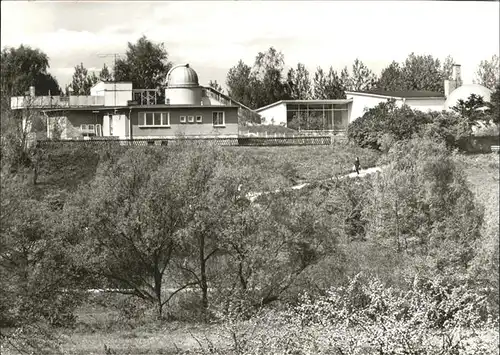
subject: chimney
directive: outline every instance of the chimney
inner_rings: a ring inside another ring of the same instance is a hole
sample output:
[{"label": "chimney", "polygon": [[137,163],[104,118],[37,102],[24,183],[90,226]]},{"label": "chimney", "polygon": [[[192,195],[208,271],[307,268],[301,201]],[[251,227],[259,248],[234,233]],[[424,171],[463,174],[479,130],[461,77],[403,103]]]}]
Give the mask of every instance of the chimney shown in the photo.
[{"label": "chimney", "polygon": [[453,64],[452,69],[452,80],[456,81],[458,83],[462,82],[461,81],[461,65],[459,64]]},{"label": "chimney", "polygon": [[35,97],[35,88],[34,86],[30,86],[29,89],[29,93],[30,97]]},{"label": "chimney", "polygon": [[453,64],[452,69],[451,80],[446,80],[444,81],[444,85],[445,97],[447,97],[456,89],[462,85],[461,72],[461,65],[457,64]]},{"label": "chimney", "polygon": [[456,89],[457,85],[455,80],[445,80],[444,83],[444,93],[446,98],[450,95],[452,91]]}]

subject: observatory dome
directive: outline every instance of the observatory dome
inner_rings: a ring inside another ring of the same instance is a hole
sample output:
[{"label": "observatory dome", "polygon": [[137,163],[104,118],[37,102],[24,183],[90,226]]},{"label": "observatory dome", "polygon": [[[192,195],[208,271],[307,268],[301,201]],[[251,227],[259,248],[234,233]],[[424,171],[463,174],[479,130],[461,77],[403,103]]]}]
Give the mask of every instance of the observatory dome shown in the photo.
[{"label": "observatory dome", "polygon": [[191,68],[188,64],[179,65],[175,66],[171,69],[167,75],[167,88],[188,88],[199,87],[198,75],[197,75],[196,71]]},{"label": "observatory dome", "polygon": [[490,102],[491,98],[491,90],[481,85],[475,84],[470,84],[461,86],[454,90],[450,93],[446,100],[444,110],[450,110],[454,106],[455,106],[460,99],[465,101],[468,100],[471,94],[475,94],[482,97],[485,102]]}]

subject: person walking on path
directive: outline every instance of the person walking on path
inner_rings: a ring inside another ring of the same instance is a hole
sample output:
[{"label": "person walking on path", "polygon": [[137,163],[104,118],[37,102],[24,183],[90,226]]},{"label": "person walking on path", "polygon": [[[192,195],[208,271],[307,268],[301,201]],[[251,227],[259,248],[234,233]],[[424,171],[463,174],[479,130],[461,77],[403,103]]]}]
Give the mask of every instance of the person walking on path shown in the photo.
[{"label": "person walking on path", "polygon": [[360,165],[359,157],[356,157],[356,159],[354,163],[355,170],[357,174],[358,175],[359,175]]}]

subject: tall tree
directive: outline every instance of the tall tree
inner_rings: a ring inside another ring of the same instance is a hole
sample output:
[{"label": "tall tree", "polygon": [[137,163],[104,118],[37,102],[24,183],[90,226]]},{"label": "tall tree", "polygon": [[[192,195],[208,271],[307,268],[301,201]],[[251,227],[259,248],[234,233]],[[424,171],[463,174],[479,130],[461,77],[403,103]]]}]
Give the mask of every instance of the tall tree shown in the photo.
[{"label": "tall tree", "polygon": [[456,273],[458,267],[466,269],[474,254],[474,245],[481,236],[481,227],[483,220],[483,211],[474,201],[474,196],[467,186],[465,174],[457,167],[452,155],[443,143],[437,143],[432,139],[413,138],[396,144],[390,150],[387,157],[388,164],[383,173],[374,179],[373,188],[369,193],[363,213],[363,217],[367,222],[366,228],[367,238],[408,256],[416,255],[426,258],[431,266],[433,262],[436,271],[445,270]]},{"label": "tall tree", "polygon": [[284,55],[273,47],[271,47],[265,52],[259,52],[256,58],[252,71],[256,79],[255,84],[253,88],[255,96],[254,99],[256,107],[261,107],[280,100],[287,98],[286,85],[283,79],[284,59]]},{"label": "tall tree", "polygon": [[402,71],[406,90],[423,90],[440,92],[444,92],[444,87],[443,82],[445,77],[439,60],[434,58],[430,55],[416,55],[412,52],[405,61]]},{"label": "tall tree", "polygon": [[495,91],[491,94],[490,103],[488,104],[489,108],[489,110],[488,114],[490,118],[491,121],[496,124],[500,124],[500,82],[495,86]]},{"label": "tall tree", "polygon": [[93,85],[98,82],[98,78],[95,73],[89,74],[87,69],[83,65],[81,62],[80,65],[75,66],[75,71],[72,77],[71,87],[73,91],[72,95],[90,95],[90,90]]},{"label": "tall tree", "polygon": [[470,129],[472,129],[472,126],[478,126],[480,121],[487,121],[491,118],[482,110],[488,106],[483,97],[475,94],[471,94],[467,100],[459,99],[456,105],[450,108],[455,112],[465,119],[465,121]]},{"label": "tall tree", "polygon": [[178,244],[178,234],[185,224],[185,215],[188,202],[185,188],[190,189],[184,182],[186,170],[176,169],[177,161],[174,151],[164,152],[140,149],[127,151],[116,163],[101,166],[89,190],[79,189],[65,206],[63,217],[72,228],[68,231],[68,236],[78,236],[80,241],[74,248],[78,264],[97,277],[104,278],[113,286],[122,290],[126,294],[131,294],[155,305],[159,316],[172,295],[166,297],[163,291],[165,281],[164,276],[169,270],[174,251]]},{"label": "tall tree", "polygon": [[448,55],[443,62],[442,68],[443,78],[445,80],[451,80],[452,76],[452,73],[453,65],[456,64],[452,56],[450,55]]},{"label": "tall tree", "polygon": [[388,67],[382,70],[381,75],[376,85],[378,89],[386,91],[397,91],[405,89],[404,81],[402,69],[397,62],[393,61]]},{"label": "tall tree", "polygon": [[99,74],[99,79],[102,81],[111,81],[113,80],[113,76],[106,64],[104,64]]},{"label": "tall tree", "polygon": [[482,60],[480,63],[476,72],[476,78],[474,82],[484,86],[494,91],[496,85],[500,84],[500,76],[499,57],[495,53],[490,60]]},{"label": "tall tree", "polygon": [[287,76],[287,95],[292,99],[309,100],[312,96],[311,81],[309,77],[309,72],[302,63],[298,63],[296,70],[292,68],[288,71]]},{"label": "tall tree", "polygon": [[42,95],[58,95],[60,92],[60,88],[56,79],[50,74],[47,71],[49,67],[49,59],[47,55],[38,49],[33,49],[28,46],[21,45],[20,47],[16,48],[11,47],[3,49],[1,53],[1,92],[2,98],[7,98],[11,96],[18,96],[23,95],[28,91],[30,86],[35,86],[35,95]]},{"label": "tall tree", "polygon": [[345,89],[342,82],[341,78],[338,76],[337,72],[333,70],[333,67],[330,67],[328,74],[326,75],[321,67],[318,67],[316,72],[314,76],[314,99],[340,99],[345,98]]},{"label": "tall tree", "polygon": [[222,87],[217,81],[217,80],[214,81],[210,80],[208,86],[220,92],[223,92],[223,88]]},{"label": "tall tree", "polygon": [[359,91],[366,91],[371,89],[375,86],[376,82],[376,76],[360,59],[356,58],[353,64],[352,68],[351,81],[351,85],[350,90]]},{"label": "tall tree", "polygon": [[249,107],[255,107],[252,97],[251,84],[253,80],[251,73],[251,67],[247,65],[240,59],[237,65],[229,69],[226,80],[226,84],[228,89],[228,95],[238,101]]},{"label": "tall tree", "polygon": [[152,42],[143,35],[135,44],[129,42],[126,54],[126,58],[117,60],[115,68],[115,80],[120,81],[132,81],[134,88],[155,89],[162,87],[166,76],[172,65],[168,58],[168,53],[164,47],[163,43],[156,44]]},{"label": "tall tree", "polygon": [[352,79],[347,68],[347,66],[345,66],[342,70],[340,74],[340,80],[341,84],[344,89],[344,90],[348,91],[352,90]]}]

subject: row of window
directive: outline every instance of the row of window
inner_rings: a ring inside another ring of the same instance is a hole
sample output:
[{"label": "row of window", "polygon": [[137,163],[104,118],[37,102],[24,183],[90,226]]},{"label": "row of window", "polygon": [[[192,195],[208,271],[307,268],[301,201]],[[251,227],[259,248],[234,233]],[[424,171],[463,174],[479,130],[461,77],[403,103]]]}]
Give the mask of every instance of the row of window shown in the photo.
[{"label": "row of window", "polygon": [[[166,127],[170,126],[170,112],[139,112],[139,127]],[[225,126],[225,116],[224,112],[214,111],[212,114],[212,123],[214,127],[221,126]],[[203,123],[203,116],[199,115],[193,116],[186,116],[182,115],[184,116],[180,116],[180,123]]]},{"label": "row of window", "polygon": [[[194,116],[184,116],[180,116],[180,123],[184,123],[188,122],[189,123],[194,123]],[[203,122],[203,118],[201,115],[197,115],[196,118],[196,123],[201,123]],[[187,121],[186,122],[186,117],[187,117]]]}]

